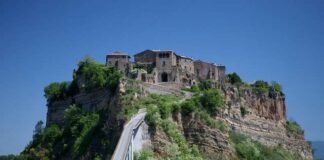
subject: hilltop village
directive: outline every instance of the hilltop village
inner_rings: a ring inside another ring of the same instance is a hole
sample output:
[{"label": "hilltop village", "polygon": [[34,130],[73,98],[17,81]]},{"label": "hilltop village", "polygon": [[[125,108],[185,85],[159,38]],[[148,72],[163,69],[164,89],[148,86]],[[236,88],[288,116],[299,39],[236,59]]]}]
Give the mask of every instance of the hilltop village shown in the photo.
[{"label": "hilltop village", "polygon": [[222,83],[224,82],[226,76],[225,71],[225,66],[213,63],[209,63],[199,60],[194,60],[191,58],[180,55],[170,50],[146,50],[141,52],[134,55],[134,62],[130,62],[130,57],[127,53],[119,52],[114,52],[106,56],[106,65],[114,66],[118,69],[125,75],[129,77],[135,78],[144,82],[155,84],[173,85],[182,86],[190,86],[195,84],[200,81],[209,79],[215,81]]}]

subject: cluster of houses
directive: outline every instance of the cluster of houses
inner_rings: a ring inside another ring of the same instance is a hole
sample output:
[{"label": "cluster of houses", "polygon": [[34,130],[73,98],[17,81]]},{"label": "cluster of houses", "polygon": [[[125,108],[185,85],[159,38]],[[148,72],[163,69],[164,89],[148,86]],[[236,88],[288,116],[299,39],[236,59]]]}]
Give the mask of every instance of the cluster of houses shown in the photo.
[{"label": "cluster of houses", "polygon": [[106,64],[115,67],[121,71],[124,75],[140,80],[144,82],[155,84],[176,84],[184,86],[190,86],[204,80],[209,80],[216,81],[221,83],[224,82],[226,76],[225,71],[225,66],[212,63],[205,62],[200,60],[194,60],[191,58],[180,55],[170,50],[146,50],[141,52],[134,55],[134,62],[130,61],[131,57],[127,53],[119,52],[114,52],[106,56]]}]

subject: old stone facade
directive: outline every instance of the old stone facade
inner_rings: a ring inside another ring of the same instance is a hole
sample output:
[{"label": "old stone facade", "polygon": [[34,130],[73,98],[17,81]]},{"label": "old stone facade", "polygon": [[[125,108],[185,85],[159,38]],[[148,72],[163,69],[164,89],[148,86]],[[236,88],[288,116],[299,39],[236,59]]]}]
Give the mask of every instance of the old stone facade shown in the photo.
[{"label": "old stone facade", "polygon": [[196,83],[196,82],[209,79],[214,81],[223,82],[225,78],[225,66],[204,62],[199,60],[195,61],[188,57],[182,56],[170,50],[146,50],[141,52],[134,55],[134,62],[129,61],[130,57],[126,53],[116,52],[108,55],[106,60],[107,64],[114,66],[123,72],[126,76],[135,75],[134,79],[135,78],[142,81],[155,84],[175,85],[190,86]]},{"label": "old stone facade", "polygon": [[129,60],[130,60],[130,56],[128,54],[120,52],[114,52],[112,53],[107,55],[106,58],[106,65],[110,65],[115,67],[119,69],[122,73],[127,74],[129,71],[131,67],[131,64]]}]

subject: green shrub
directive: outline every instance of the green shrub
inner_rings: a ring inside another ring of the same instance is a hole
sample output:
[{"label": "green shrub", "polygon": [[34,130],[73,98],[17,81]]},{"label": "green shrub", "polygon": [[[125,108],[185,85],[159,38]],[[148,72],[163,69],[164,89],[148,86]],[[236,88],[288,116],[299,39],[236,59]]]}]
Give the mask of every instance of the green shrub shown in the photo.
[{"label": "green shrub", "polygon": [[151,160],[155,159],[154,156],[154,152],[152,150],[148,149],[144,149],[142,150],[138,153],[135,153],[134,159],[137,160]]},{"label": "green shrub", "polygon": [[274,89],[277,93],[281,93],[282,91],[282,87],[278,82],[274,81],[272,81],[271,86],[271,87],[275,88]]},{"label": "green shrub", "polygon": [[46,86],[44,90],[45,94],[44,96],[47,98],[47,102],[50,103],[54,101],[63,99],[67,98],[68,94],[69,85],[68,82],[63,82],[61,83],[56,82],[52,83],[47,86]]},{"label": "green shrub", "polygon": [[244,135],[238,133],[232,132],[230,132],[230,139],[231,143],[234,147],[236,154],[239,159],[254,160],[272,159],[276,159],[291,160],[301,159],[299,155],[295,154],[292,153],[283,148],[279,145],[278,146],[270,147],[263,145],[259,142],[252,139]]},{"label": "green shrub", "polygon": [[226,131],[226,127],[224,123],[221,121],[215,119],[211,117],[210,116],[206,111],[199,111],[198,114],[201,120],[208,126],[212,128],[215,128],[220,130],[220,131],[224,132]]},{"label": "green shrub", "polygon": [[296,121],[287,121],[285,126],[287,131],[288,135],[303,135],[304,133],[304,131]]},{"label": "green shrub", "polygon": [[113,67],[108,67],[102,64],[99,64],[95,62],[92,58],[88,57],[85,58],[85,59],[79,62],[77,71],[75,73],[75,78],[82,77],[84,78],[86,91],[90,91],[94,89],[107,87],[112,90],[114,91],[117,87],[119,82],[120,77],[121,79],[121,74]]},{"label": "green shrub", "polygon": [[242,81],[238,74],[234,72],[232,73],[227,75],[227,79],[229,83],[234,84],[241,84],[242,82]]},{"label": "green shrub", "polygon": [[185,101],[181,104],[181,111],[183,115],[188,115],[193,112],[197,110],[197,105],[196,101],[192,99],[189,99]]},{"label": "green shrub", "polygon": [[196,85],[192,85],[191,87],[191,91],[194,92],[199,92],[200,90],[198,86]]},{"label": "green shrub", "polygon": [[99,120],[99,115],[97,114],[91,113],[87,113],[80,118],[78,124],[79,128],[81,129],[79,135],[76,139],[73,146],[73,152],[75,156],[79,155],[84,152],[89,143],[90,143],[91,137],[92,136],[94,131],[98,124]]},{"label": "green shrub", "polygon": [[166,120],[163,120],[161,126],[163,130],[167,135],[170,139],[172,143],[173,148],[177,150],[173,150],[172,152],[176,152],[178,154],[173,154],[169,152],[170,159],[189,159],[202,160],[202,156],[196,146],[190,146],[187,142],[185,138],[177,128],[176,124],[172,121],[168,119],[164,119]]},{"label": "green shrub", "polygon": [[255,91],[261,93],[267,93],[269,89],[269,86],[267,82],[261,80],[257,80],[259,81],[256,81],[253,85]]},{"label": "green shrub", "polygon": [[57,139],[61,137],[62,133],[62,132],[58,125],[54,124],[49,127],[46,127],[43,132],[42,137],[42,142],[50,142],[55,143],[53,142],[57,141]]},{"label": "green shrub", "polygon": [[213,88],[213,82],[210,80],[206,80],[201,82],[198,84],[198,85],[201,91],[202,90],[207,90]]},{"label": "green shrub", "polygon": [[159,111],[159,110],[156,105],[151,105],[147,106],[147,113],[145,119],[149,126],[150,126],[154,127],[158,125],[159,121],[161,121],[161,117]]},{"label": "green shrub", "polygon": [[204,91],[202,96],[200,97],[200,101],[203,107],[207,109],[208,111],[212,113],[216,113],[222,108],[224,104],[224,100],[223,96],[219,90],[215,89],[209,89]]}]

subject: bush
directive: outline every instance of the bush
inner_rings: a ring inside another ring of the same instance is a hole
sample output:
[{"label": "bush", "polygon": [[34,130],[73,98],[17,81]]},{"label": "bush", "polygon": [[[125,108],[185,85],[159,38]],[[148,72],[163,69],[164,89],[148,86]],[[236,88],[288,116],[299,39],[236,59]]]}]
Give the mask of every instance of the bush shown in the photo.
[{"label": "bush", "polygon": [[296,121],[287,121],[285,126],[287,131],[288,135],[294,135],[292,136],[299,135],[303,135],[304,133],[304,131]]},{"label": "bush", "polygon": [[253,84],[254,88],[255,91],[261,93],[267,93],[269,88],[269,86],[267,82],[260,80],[257,81]]},{"label": "bush", "polygon": [[98,124],[99,120],[99,115],[97,114],[91,113],[87,113],[80,118],[78,124],[77,124],[80,129],[81,129],[79,135],[76,139],[73,146],[73,152],[75,156],[76,156],[84,152],[89,143],[90,143],[91,137],[92,136],[94,131]]},{"label": "bush", "polygon": [[274,81],[272,81],[271,86],[271,87],[275,88],[274,89],[277,93],[281,93],[282,91],[282,87],[278,82]]},{"label": "bush", "polygon": [[158,110],[157,106],[153,105],[149,105],[147,108],[147,113],[145,119],[149,126],[156,127],[159,122],[160,120],[161,122],[161,117],[159,113],[159,108]]},{"label": "bush", "polygon": [[75,78],[82,76],[84,78],[86,91],[90,91],[94,89],[107,87],[112,90],[114,91],[116,89],[120,79],[121,75],[114,67],[108,67],[102,64],[99,64],[95,62],[92,58],[88,57],[87,56],[84,60],[79,62],[77,71],[75,73]]},{"label": "bush", "polygon": [[171,153],[169,152],[170,159],[189,159],[202,160],[202,156],[197,148],[198,147],[191,146],[188,144],[185,138],[177,128],[176,124],[170,120],[169,119],[163,120],[161,126],[163,130],[170,139],[172,143],[171,146],[173,146],[173,149],[177,149],[170,151],[178,154]]},{"label": "bush", "polygon": [[234,72],[232,73],[227,75],[227,79],[229,83],[234,84],[241,84],[242,82],[242,81],[238,74]]},{"label": "bush", "polygon": [[200,90],[198,86],[196,85],[192,85],[191,87],[191,91],[194,92],[199,92]]},{"label": "bush", "polygon": [[214,128],[218,129],[223,132],[227,131],[226,130],[226,127],[223,122],[212,118],[207,112],[203,111],[199,111],[198,113],[201,120],[208,126],[212,128]]},{"label": "bush", "polygon": [[138,153],[135,153],[134,159],[137,160],[150,160],[154,159],[154,152],[152,150],[148,149],[144,149],[142,150]]},{"label": "bush", "polygon": [[188,115],[193,112],[196,111],[197,107],[197,105],[196,101],[192,99],[189,99],[187,100],[181,104],[181,111],[183,115]]},{"label": "bush", "polygon": [[49,127],[46,127],[43,132],[42,137],[42,142],[51,142],[53,143],[58,140],[58,137],[59,139],[62,135],[62,132],[58,125],[54,124]]},{"label": "bush", "polygon": [[198,86],[199,86],[200,90],[207,90],[213,88],[213,82],[210,80],[206,80],[201,82],[200,82]]},{"label": "bush", "polygon": [[223,106],[224,104],[224,100],[223,96],[219,90],[215,89],[209,89],[204,91],[202,96],[200,97],[200,101],[203,107],[207,109],[209,112],[214,113],[218,112]]},{"label": "bush", "polygon": [[267,159],[280,159],[291,160],[302,159],[297,155],[293,154],[280,146],[269,147],[261,144],[260,142],[253,140],[250,138],[244,135],[238,133],[232,132],[230,134],[230,140],[236,152],[237,157],[240,159],[256,160]]},{"label": "bush", "polygon": [[69,86],[68,82],[63,82],[61,83],[56,82],[52,83],[47,86],[46,86],[44,90],[45,94],[44,96],[47,98],[47,102],[50,103],[54,101],[63,99],[67,98],[68,94],[67,95],[69,87]]}]

